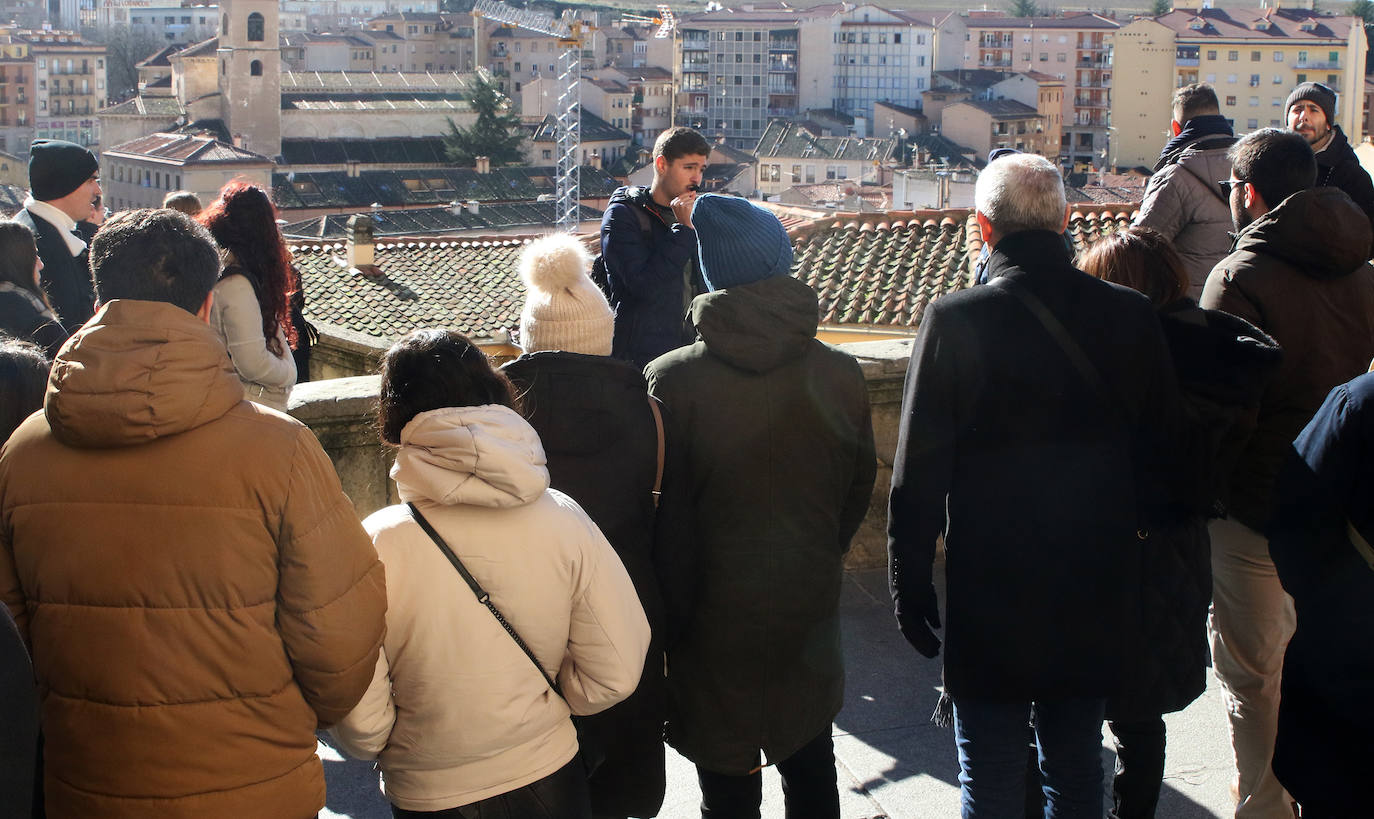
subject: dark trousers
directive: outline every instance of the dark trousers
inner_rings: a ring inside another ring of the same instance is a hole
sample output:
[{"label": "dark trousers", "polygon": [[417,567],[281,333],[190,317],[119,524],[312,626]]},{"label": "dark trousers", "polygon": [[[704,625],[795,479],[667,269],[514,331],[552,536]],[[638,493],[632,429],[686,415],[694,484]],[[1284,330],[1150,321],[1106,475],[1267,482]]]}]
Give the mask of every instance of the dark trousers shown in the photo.
[{"label": "dark trousers", "polygon": [[543,779],[509,792],[466,805],[437,811],[413,811],[391,806],[394,819],[592,819],[585,767],[579,755],[575,757],[568,764]]},{"label": "dark trousers", "polygon": [[[786,819],[839,819],[839,803],[833,746],[829,727],[822,734],[776,765],[782,779]],[[698,777],[702,795],[701,816],[705,819],[759,819],[762,796],[762,774],[757,772],[741,776],[721,774],[705,770],[698,766]]]},{"label": "dark trousers", "polygon": [[1132,720],[1113,720],[1108,723],[1115,738],[1116,762],[1112,791],[1113,805],[1112,819],[1153,819],[1159,799],[1165,763],[1166,727],[1162,717],[1157,717]]}]

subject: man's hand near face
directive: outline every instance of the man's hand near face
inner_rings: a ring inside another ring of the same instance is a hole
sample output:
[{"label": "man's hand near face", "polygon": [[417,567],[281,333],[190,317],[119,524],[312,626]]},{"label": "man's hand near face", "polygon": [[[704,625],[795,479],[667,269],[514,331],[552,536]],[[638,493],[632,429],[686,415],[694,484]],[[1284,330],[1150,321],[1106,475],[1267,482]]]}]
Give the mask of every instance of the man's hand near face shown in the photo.
[{"label": "man's hand near face", "polygon": [[696,191],[687,191],[671,200],[670,205],[678,222],[689,228],[693,227],[691,220],[691,213],[698,194]]}]

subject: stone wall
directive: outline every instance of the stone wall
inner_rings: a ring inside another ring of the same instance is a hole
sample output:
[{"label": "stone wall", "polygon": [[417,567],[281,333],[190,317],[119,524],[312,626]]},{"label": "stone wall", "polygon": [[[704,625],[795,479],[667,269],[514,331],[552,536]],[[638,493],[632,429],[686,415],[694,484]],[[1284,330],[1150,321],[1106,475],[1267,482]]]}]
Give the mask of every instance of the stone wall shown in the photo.
[{"label": "stone wall", "polygon": [[[362,517],[397,500],[388,472],[393,459],[390,450],[380,445],[375,422],[375,404],[380,384],[378,375],[314,381],[298,385],[291,394],[290,413],[311,428],[333,460],[345,490]],[[877,481],[867,517],[855,539],[847,562],[851,568],[881,566],[886,561],[886,506],[896,442],[903,382],[912,341],[905,340],[852,343],[842,347],[859,359],[868,384],[879,463]],[[312,374],[318,366],[327,373],[336,348],[342,356],[341,334],[331,329],[331,352],[322,360],[312,360]],[[373,356],[368,346],[358,343],[357,356]]]}]

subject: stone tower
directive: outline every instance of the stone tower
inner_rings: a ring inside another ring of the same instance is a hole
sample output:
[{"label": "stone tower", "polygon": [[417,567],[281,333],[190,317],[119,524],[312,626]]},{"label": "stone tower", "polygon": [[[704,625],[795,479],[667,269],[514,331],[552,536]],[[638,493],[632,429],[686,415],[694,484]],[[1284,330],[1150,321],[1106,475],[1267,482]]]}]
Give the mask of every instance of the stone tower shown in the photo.
[{"label": "stone tower", "polygon": [[217,50],[222,117],[235,142],[252,151],[275,159],[281,152],[281,59],[278,35],[279,23],[279,0],[219,0],[221,19]]}]

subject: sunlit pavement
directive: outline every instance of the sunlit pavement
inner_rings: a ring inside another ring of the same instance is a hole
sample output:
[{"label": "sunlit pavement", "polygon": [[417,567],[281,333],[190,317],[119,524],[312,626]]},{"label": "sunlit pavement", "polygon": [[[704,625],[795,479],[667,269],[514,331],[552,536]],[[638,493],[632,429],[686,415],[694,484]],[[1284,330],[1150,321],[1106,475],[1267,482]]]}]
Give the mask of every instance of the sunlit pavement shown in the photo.
[{"label": "sunlit pavement", "polygon": [[[892,619],[883,570],[848,573],[841,602],[847,678],[845,706],[835,722],[834,732],[843,819],[954,817],[958,815],[957,765],[952,730],[935,727],[928,720],[938,698],[940,662],[920,657],[904,643]],[[1233,773],[1223,708],[1215,679],[1209,679],[1208,692],[1185,711],[1165,717],[1170,732],[1165,784],[1157,814],[1162,819],[1198,819],[1228,816],[1232,808],[1229,785]],[[338,752],[322,744],[320,749],[328,782],[328,807],[320,816],[380,819],[391,816],[370,764],[345,760]],[[667,819],[694,819],[699,816],[699,795],[693,765],[669,750],[668,790],[661,816]],[[771,767],[765,771],[763,818],[784,816],[779,776]],[[1109,737],[1104,743],[1103,763],[1109,787],[1112,759]]]}]

